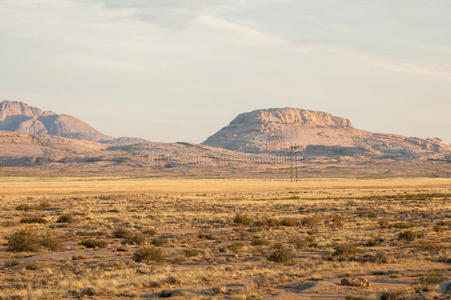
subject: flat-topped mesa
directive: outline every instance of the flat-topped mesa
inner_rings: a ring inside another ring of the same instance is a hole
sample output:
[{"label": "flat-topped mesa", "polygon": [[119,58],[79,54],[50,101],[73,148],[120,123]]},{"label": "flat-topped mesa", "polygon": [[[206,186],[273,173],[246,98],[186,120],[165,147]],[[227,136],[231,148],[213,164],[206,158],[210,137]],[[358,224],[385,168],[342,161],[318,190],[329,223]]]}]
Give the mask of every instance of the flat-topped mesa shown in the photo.
[{"label": "flat-topped mesa", "polygon": [[249,124],[252,123],[260,123],[264,124],[269,123],[277,123],[281,124],[323,126],[338,128],[352,128],[352,123],[347,119],[334,116],[328,113],[308,110],[293,108],[275,108],[271,109],[263,109],[241,114],[229,124],[234,125],[241,123]]}]

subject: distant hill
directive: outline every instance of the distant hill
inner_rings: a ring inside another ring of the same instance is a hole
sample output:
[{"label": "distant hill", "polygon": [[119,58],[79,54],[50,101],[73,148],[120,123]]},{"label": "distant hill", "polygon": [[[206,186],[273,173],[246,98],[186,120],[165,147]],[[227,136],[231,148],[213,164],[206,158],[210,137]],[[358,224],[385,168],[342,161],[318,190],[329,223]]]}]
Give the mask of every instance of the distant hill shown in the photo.
[{"label": "distant hill", "polygon": [[257,110],[239,115],[225,127],[207,139],[202,144],[231,150],[255,153],[268,152],[289,152],[291,146],[297,146],[295,151],[301,153],[305,156],[327,156],[331,157],[344,156],[378,158],[387,158],[399,160],[412,160],[441,159],[448,156],[451,151],[451,146],[444,144],[439,138],[424,139],[391,134],[374,133],[354,128],[348,119],[337,117],[327,113],[293,108],[276,108],[270,109]]},{"label": "distant hill", "polygon": [[59,115],[50,111],[43,111],[38,108],[32,107],[25,103],[13,101],[4,101],[0,103],[0,130],[12,131],[22,133],[27,133],[35,135],[48,135],[87,140],[94,141],[105,141],[112,140],[112,137],[106,135],[98,131],[79,119],[63,114]]},{"label": "distant hill", "polygon": [[148,142],[144,139],[129,137],[125,137],[115,138],[105,135],[84,122],[72,116],[64,114],[57,114],[51,111],[44,111],[39,108],[32,107],[23,102],[13,101],[4,101],[0,103],[0,130],[22,133],[27,133],[33,135],[47,135],[63,137],[81,140],[86,140],[100,142],[115,145],[126,145]]},{"label": "distant hill", "polygon": [[[211,137],[202,145],[183,142],[173,143],[150,142],[143,139],[127,137],[115,138],[105,135],[74,117],[41,110],[21,102],[2,101],[0,105],[0,175],[80,175],[93,174],[162,176],[229,177],[264,177],[285,178],[291,174],[294,158],[301,177],[381,176],[385,177],[398,176],[451,176],[451,148],[439,139],[429,139],[409,138],[397,135],[372,133],[354,128],[349,120],[324,113],[291,108],[262,110],[241,114],[227,126]],[[293,152],[289,149],[293,145],[299,146]]]}]

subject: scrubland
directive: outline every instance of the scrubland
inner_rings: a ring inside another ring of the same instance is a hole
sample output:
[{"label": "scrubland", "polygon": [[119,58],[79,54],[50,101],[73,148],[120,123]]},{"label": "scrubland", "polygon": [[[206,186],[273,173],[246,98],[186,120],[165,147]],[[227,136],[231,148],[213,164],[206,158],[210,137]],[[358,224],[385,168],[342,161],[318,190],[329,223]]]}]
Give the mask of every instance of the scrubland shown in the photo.
[{"label": "scrubland", "polygon": [[126,178],[114,177],[70,178],[0,177],[0,299],[59,299],[63,298],[130,299],[169,297],[177,299],[449,299],[451,290],[447,283],[450,279],[451,245],[451,179],[441,178],[341,179],[303,179],[296,183],[280,180]]}]

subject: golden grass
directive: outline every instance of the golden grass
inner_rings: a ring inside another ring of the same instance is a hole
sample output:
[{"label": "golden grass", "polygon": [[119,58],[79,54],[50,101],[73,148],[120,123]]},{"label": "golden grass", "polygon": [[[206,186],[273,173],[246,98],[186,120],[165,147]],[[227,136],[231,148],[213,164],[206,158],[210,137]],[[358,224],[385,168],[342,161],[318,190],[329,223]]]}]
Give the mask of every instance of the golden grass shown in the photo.
[{"label": "golden grass", "polygon": [[[435,272],[442,272],[436,278],[449,278],[450,244],[451,179],[409,178],[374,179],[304,179],[297,183],[280,180],[229,179],[185,179],[98,177],[57,177],[37,178],[1,177],[0,182],[0,297],[13,296],[35,299],[89,296],[108,298],[120,297],[143,298],[167,294],[182,299],[239,299],[267,297],[281,292],[290,299],[297,297],[343,297],[348,295],[371,297],[382,294],[387,289],[409,289],[410,293],[427,296],[437,292],[437,282],[423,287],[425,281],[417,280]],[[31,225],[38,234],[52,233],[62,238],[62,250],[42,248],[37,252],[8,252],[8,236]],[[339,284],[344,277],[363,277],[371,283],[370,287],[350,287]],[[413,240],[399,240],[399,234],[407,229],[417,233]],[[21,224],[20,220],[35,217],[44,218],[47,223]],[[106,242],[105,247],[85,248],[82,241]],[[237,214],[246,214],[250,220],[244,224],[233,222]],[[156,249],[148,259],[136,259],[137,255],[145,253],[142,249]],[[71,216],[73,222],[59,223],[60,216]],[[124,236],[115,237],[119,227],[125,229]],[[351,249],[343,255],[336,249]]]}]

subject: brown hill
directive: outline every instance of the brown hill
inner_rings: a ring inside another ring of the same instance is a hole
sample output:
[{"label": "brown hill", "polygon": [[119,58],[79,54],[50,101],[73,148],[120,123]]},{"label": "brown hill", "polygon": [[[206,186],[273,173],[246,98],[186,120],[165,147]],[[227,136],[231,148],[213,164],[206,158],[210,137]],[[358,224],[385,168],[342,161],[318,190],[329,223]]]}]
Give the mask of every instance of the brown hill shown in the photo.
[{"label": "brown hill", "polygon": [[21,133],[27,133],[35,135],[48,135],[94,141],[107,141],[112,140],[112,138],[99,132],[87,124],[71,116],[63,114],[59,115],[50,111],[43,111],[39,108],[31,107],[26,103],[13,101],[4,101],[0,103],[0,130],[13,131]]},{"label": "brown hill", "polygon": [[289,152],[291,146],[297,146],[296,151],[301,152],[305,156],[343,156],[381,158],[387,158],[399,160],[411,160],[442,159],[451,153],[451,147],[445,144],[439,139],[423,139],[391,134],[384,134],[374,133],[354,128],[349,120],[326,113],[293,108],[283,108],[279,109],[264,109],[241,114],[228,125],[210,137],[202,144],[231,150],[255,153],[268,152]]}]

